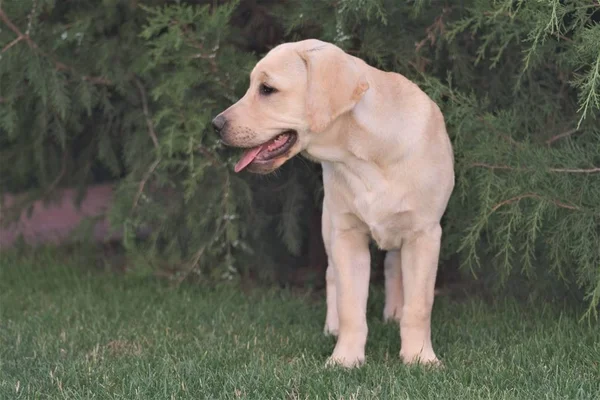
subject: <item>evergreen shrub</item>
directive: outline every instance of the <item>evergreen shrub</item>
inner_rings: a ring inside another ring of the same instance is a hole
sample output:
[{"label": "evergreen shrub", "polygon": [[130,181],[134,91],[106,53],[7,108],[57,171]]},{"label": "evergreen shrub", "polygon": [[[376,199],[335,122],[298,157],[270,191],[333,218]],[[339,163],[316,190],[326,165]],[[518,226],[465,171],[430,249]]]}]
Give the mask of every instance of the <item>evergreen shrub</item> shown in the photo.
[{"label": "evergreen shrub", "polygon": [[0,173],[2,191],[29,191],[34,196],[48,195],[61,185],[82,187],[95,181],[118,180],[117,196],[111,215],[113,222],[126,227],[125,244],[135,249],[134,234],[139,227],[152,226],[152,237],[142,247],[146,253],[185,261],[182,270],[229,279],[244,270],[269,271],[269,265],[284,265],[303,253],[308,239],[308,215],[319,211],[321,196],[319,166],[298,158],[267,178],[232,173],[237,151],[222,147],[209,125],[212,118],[246,92],[249,71],[257,60],[278,43],[312,37],[332,42],[381,69],[400,72],[417,83],[442,107],[455,150],[457,185],[444,220],[443,259],[459,253],[464,266],[502,283],[515,273],[533,279],[542,275],[573,280],[585,291],[591,316],[600,302],[600,2],[593,0],[479,0],[445,1],[345,0],[227,1],[103,0],[4,0],[0,2]]}]

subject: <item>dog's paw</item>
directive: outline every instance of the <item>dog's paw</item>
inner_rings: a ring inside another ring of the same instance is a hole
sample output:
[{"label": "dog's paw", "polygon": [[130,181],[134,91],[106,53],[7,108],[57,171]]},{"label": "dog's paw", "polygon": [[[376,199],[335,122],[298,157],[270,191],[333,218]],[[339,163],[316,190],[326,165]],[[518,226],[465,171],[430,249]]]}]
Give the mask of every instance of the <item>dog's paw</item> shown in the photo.
[{"label": "dog's paw", "polygon": [[329,324],[325,324],[324,331],[324,335],[326,336],[330,336],[337,337],[339,333],[339,330],[337,326],[330,326]]},{"label": "dog's paw", "polygon": [[399,324],[401,320],[401,309],[400,311],[394,306],[390,306],[386,304],[384,308],[383,315],[383,319],[385,323],[395,322]]},{"label": "dog's paw", "polygon": [[326,319],[325,325],[324,328],[324,334],[327,336],[332,336],[337,337],[339,332],[339,322],[336,314],[335,318],[328,315]]},{"label": "dog's paw", "polygon": [[346,349],[340,348],[337,345],[336,348],[331,356],[327,359],[326,366],[329,367],[340,366],[346,368],[355,368],[360,366],[364,364],[365,358],[364,351]]},{"label": "dog's paw", "polygon": [[362,359],[358,358],[335,358],[331,355],[327,360],[326,367],[335,367],[337,366],[350,369],[359,367],[365,363],[364,356]]},{"label": "dog's paw", "polygon": [[413,353],[412,354],[400,351],[400,357],[404,364],[409,365],[421,365],[429,367],[439,368],[443,368],[443,364],[436,356],[432,351],[426,351],[418,353],[417,354]]}]

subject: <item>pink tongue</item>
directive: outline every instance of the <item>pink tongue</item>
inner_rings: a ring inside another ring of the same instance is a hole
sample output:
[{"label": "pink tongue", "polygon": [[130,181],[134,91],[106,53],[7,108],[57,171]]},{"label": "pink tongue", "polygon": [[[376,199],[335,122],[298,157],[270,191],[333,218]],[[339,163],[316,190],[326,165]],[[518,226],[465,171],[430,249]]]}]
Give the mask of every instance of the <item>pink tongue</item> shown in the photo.
[{"label": "pink tongue", "polygon": [[234,168],[235,172],[237,173],[241,171],[249,165],[265,147],[265,145],[261,145],[250,149],[245,151],[241,159],[237,163]]}]

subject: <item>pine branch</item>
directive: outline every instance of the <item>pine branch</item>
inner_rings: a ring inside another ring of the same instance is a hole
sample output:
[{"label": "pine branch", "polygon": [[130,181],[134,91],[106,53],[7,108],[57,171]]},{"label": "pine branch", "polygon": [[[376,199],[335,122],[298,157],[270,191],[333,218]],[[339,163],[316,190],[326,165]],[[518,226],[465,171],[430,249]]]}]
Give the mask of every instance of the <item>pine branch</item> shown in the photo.
[{"label": "pine branch", "polygon": [[[204,43],[199,42],[191,37],[190,31],[186,25],[181,25],[183,36],[189,46],[201,51],[190,57],[193,59],[197,59],[199,58],[208,61],[212,72],[216,75],[219,71],[217,63],[217,53],[219,49],[218,43],[208,54],[203,44]],[[224,88],[231,92],[235,91],[225,83],[219,79],[214,81]],[[178,21],[173,21],[173,24],[179,25],[181,23]]]},{"label": "pine branch", "polygon": [[[182,273],[180,275],[176,281],[176,286],[179,286],[190,274],[197,266],[204,253],[209,245],[213,243],[208,242],[201,246],[191,260],[187,269]],[[215,233],[213,236],[213,241],[217,240],[221,236],[225,230],[225,224],[221,223],[217,229],[216,228]]]},{"label": "pine branch", "polygon": [[212,165],[221,167],[225,164],[219,160],[215,155],[203,146],[197,146],[196,148],[200,153],[204,155],[211,160],[212,164]]},{"label": "pine branch", "polygon": [[[206,54],[205,51],[204,45],[191,37],[188,27],[185,25],[181,25],[184,37],[187,41],[190,46],[201,51],[195,54],[192,58],[200,58],[209,61],[211,68],[213,73],[218,73],[218,68],[216,62],[216,57],[219,47],[217,44],[212,50],[210,54]],[[174,21],[174,24],[181,24],[177,21]]]},{"label": "pine branch", "polygon": [[65,175],[67,171],[67,155],[68,155],[67,151],[64,151],[61,163],[61,169],[58,175],[57,176],[45,191],[46,196],[47,195],[53,191],[60,182]]},{"label": "pine branch", "polygon": [[34,0],[33,3],[32,8],[28,16],[28,23],[25,35],[28,36],[30,35],[33,24],[33,20],[37,9],[38,4],[37,0]]},{"label": "pine branch", "polygon": [[138,78],[134,76],[133,79],[134,82],[138,88],[140,95],[142,103],[143,112],[146,118],[146,122],[149,136],[150,136],[154,146],[158,151],[159,147],[159,143],[157,137],[152,120],[150,114],[148,106],[146,93],[144,88],[142,84]]},{"label": "pine branch", "polygon": [[[25,41],[32,50],[52,61],[57,71],[67,71],[79,75],[74,68],[56,59],[53,55],[46,52],[30,37],[28,33],[24,33],[9,19],[4,10],[0,8],[0,18],[8,27],[12,31],[17,35],[17,38],[4,47],[0,53],[3,53],[21,41]],[[112,85],[113,83],[110,79],[103,77],[95,77],[82,75],[81,78],[85,81],[95,84],[104,85]]]},{"label": "pine branch", "polygon": [[[496,211],[503,206],[514,203],[526,198],[533,198],[543,200],[548,200],[541,195],[534,193],[527,193],[508,199],[502,201],[493,206],[489,213],[490,215]],[[570,205],[557,200],[549,200],[558,207],[573,210],[580,210],[580,208],[576,206]]]},{"label": "pine branch", "polygon": [[551,172],[555,172],[574,173],[585,173],[583,174],[592,173],[596,173],[600,172],[600,167],[593,167],[595,168],[584,169],[580,169],[560,168],[552,168],[548,170]]},{"label": "pine branch", "polygon": [[546,145],[550,145],[556,141],[566,137],[572,136],[571,135],[578,132],[578,128],[574,128],[561,133],[556,135],[547,140],[546,141]]},{"label": "pine branch", "polygon": [[2,49],[0,53],[4,53],[5,52],[12,47],[18,43],[26,37],[24,36],[20,36],[18,37],[9,43]]},{"label": "pine branch", "polygon": [[514,145],[520,145],[520,143],[509,136],[505,134],[498,132],[497,128],[490,123],[487,119],[483,117],[479,117],[478,120],[484,123],[486,126],[488,128],[495,133],[497,133],[501,138]]},{"label": "pine branch", "polygon": [[[478,163],[480,162],[470,164],[471,167],[478,167],[485,168],[493,170],[508,170],[515,171],[526,172],[537,171],[533,168],[513,167],[505,165],[493,165],[485,163]],[[578,173],[587,174],[596,173],[600,173],[600,167],[595,167],[591,168],[585,169],[561,168],[549,168],[545,170],[549,172],[568,173]]]},{"label": "pine branch", "polygon": [[577,127],[579,128],[585,119],[589,110],[594,107],[600,107],[600,95],[599,97],[597,91],[600,86],[600,51],[598,55],[589,73],[589,81],[581,84],[584,92],[587,91],[587,95],[585,95],[585,99],[578,110],[581,114]]},{"label": "pine branch", "polygon": [[137,206],[140,198],[148,181],[160,163],[161,160],[159,143],[157,137],[151,117],[148,106],[146,93],[144,87],[138,78],[134,76],[133,80],[137,87],[141,98],[143,111],[146,121],[148,134],[150,137],[158,157],[155,160],[150,166],[144,175],[138,186],[138,191],[134,197],[131,212],[133,212]]}]

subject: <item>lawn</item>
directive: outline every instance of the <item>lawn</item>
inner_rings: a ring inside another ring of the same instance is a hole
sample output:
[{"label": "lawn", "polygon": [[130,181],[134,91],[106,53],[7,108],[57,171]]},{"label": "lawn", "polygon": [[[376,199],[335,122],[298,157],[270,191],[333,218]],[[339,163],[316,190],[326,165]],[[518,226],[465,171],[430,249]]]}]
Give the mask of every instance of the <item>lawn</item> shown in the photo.
[{"label": "lawn", "polygon": [[166,282],[133,275],[117,275],[75,265],[71,262],[57,263],[52,256],[34,256],[17,259],[5,254],[0,261],[0,399],[239,399],[600,399],[600,331],[597,324],[579,323],[580,310],[548,303],[502,299],[491,303],[475,296],[461,299],[445,296],[436,299],[433,322],[434,347],[446,368],[439,370],[403,366],[399,360],[398,327],[381,322],[382,297],[380,288],[372,288],[366,366],[349,371],[323,366],[335,342],[321,334],[325,311],[322,295],[293,293],[283,290],[255,290],[211,289],[197,285],[169,286]]}]

